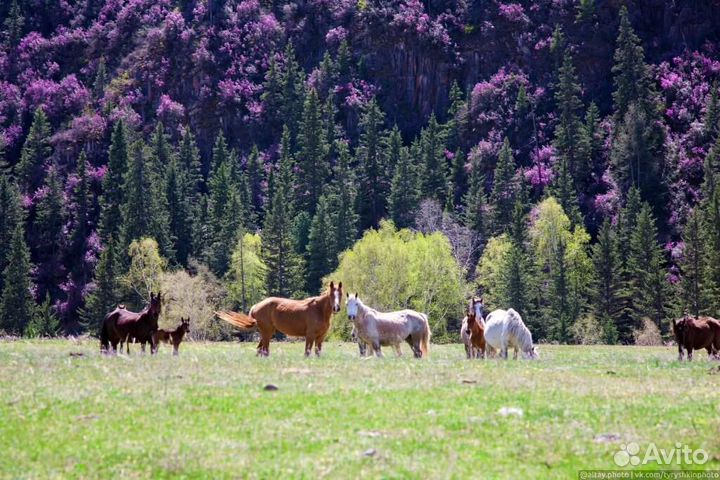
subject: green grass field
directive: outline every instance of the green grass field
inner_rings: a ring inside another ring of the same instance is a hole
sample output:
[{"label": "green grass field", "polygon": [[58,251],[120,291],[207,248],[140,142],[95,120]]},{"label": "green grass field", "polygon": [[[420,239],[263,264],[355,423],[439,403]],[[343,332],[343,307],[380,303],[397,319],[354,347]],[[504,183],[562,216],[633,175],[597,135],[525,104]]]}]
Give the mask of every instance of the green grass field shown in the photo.
[{"label": "green grass field", "polygon": [[[173,478],[355,478],[361,476],[395,478],[576,478],[580,469],[616,469],[613,457],[623,443],[631,442],[671,449],[678,443],[707,450],[711,459],[702,467],[687,465],[669,467],[720,470],[720,366],[699,352],[694,363],[677,363],[675,348],[540,346],[541,361],[466,361],[462,345],[432,346],[430,359],[418,361],[408,356],[397,359],[388,348],[386,359],[359,359],[354,344],[327,343],[323,358],[304,359],[301,343],[272,343],[270,358],[256,359],[252,343],[183,344],[180,356],[173,358],[165,345],[158,356],[102,357],[96,341],[0,341],[0,475],[9,478]],[[499,415],[502,407],[519,407],[523,415]],[[262,389],[270,382],[278,387],[277,392]]]}]

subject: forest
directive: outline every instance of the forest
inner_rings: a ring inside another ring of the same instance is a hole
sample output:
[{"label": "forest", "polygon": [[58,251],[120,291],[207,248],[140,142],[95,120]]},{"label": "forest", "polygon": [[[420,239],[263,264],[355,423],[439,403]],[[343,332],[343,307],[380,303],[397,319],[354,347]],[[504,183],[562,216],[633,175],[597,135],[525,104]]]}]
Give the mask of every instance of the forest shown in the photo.
[{"label": "forest", "polygon": [[[564,343],[658,343],[669,331],[669,320],[687,313],[720,316],[720,8],[713,2],[569,0],[295,0],[11,0],[0,4],[0,332],[15,336],[95,333],[102,318],[119,303],[140,309],[152,291],[162,290],[170,301],[163,322],[191,314],[195,339],[228,339],[231,333],[212,317],[214,308],[245,310],[267,295],[299,298],[318,293],[329,279],[337,279],[379,308],[412,307],[429,313],[435,342],[456,340],[467,296],[481,293],[491,308],[515,307],[540,341]],[[338,315],[334,334],[348,338],[349,324]]]}]

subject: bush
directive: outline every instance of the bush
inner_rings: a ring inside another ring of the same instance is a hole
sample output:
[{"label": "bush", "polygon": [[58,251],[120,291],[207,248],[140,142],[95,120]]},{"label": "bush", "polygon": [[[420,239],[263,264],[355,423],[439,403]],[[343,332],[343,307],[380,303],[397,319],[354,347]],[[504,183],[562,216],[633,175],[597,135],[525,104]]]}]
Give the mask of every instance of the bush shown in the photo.
[{"label": "bush", "polygon": [[214,311],[222,307],[226,296],[226,292],[222,285],[206,266],[191,262],[191,267],[196,272],[193,276],[183,270],[163,273],[160,277],[160,284],[167,303],[164,307],[159,322],[160,328],[172,330],[179,325],[181,317],[190,317],[190,338],[196,340],[230,340],[233,330],[231,326],[215,318]]},{"label": "bush", "polygon": [[593,315],[588,315],[577,320],[570,329],[575,342],[582,345],[590,345],[603,343],[604,332],[601,325]]},{"label": "bush", "polygon": [[659,346],[663,345],[662,338],[660,331],[656,324],[648,318],[643,318],[643,326],[633,332],[635,344],[639,346]]}]

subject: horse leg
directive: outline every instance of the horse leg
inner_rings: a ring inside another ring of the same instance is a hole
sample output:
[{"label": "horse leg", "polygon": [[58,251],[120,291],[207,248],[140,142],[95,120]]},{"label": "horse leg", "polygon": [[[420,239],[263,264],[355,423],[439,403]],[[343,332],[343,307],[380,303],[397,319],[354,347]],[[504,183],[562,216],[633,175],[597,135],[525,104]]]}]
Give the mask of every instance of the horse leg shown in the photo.
[{"label": "horse leg", "polygon": [[383,357],[383,355],[381,351],[381,346],[379,342],[380,341],[375,340],[372,342],[372,346],[374,350],[377,357]]},{"label": "horse leg", "polygon": [[470,348],[466,342],[464,345],[467,359],[471,359],[471,353]]},{"label": "horse leg", "polygon": [[179,354],[179,342],[173,342],[173,356],[178,356]]},{"label": "horse leg", "polygon": [[394,347],[396,354],[397,357],[402,357],[402,353],[401,349],[400,344],[395,344]]},{"label": "horse leg", "polygon": [[678,353],[679,351],[678,361],[682,362],[683,360],[683,347],[681,343],[678,343]]},{"label": "horse leg", "polygon": [[322,349],[322,345],[324,340],[325,335],[324,334],[315,338],[315,353],[317,357],[320,357]]},{"label": "horse leg", "polygon": [[687,358],[690,363],[692,360],[693,351],[692,347],[687,349]]},{"label": "horse leg", "polygon": [[305,348],[305,356],[306,358],[310,357],[314,341],[314,337],[308,334],[306,337]]}]

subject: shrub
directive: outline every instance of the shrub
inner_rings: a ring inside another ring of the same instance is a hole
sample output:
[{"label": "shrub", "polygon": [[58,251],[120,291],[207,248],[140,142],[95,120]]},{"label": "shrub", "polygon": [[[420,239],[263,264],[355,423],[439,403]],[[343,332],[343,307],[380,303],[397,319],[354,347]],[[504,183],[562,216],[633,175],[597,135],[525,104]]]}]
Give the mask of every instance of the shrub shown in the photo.
[{"label": "shrub", "polygon": [[590,345],[603,343],[604,332],[602,327],[593,315],[588,315],[577,320],[571,328],[571,333],[576,343],[583,345]]},{"label": "shrub", "polygon": [[643,324],[641,328],[636,329],[633,333],[635,344],[641,346],[661,346],[663,343],[659,328],[657,326],[653,321],[648,318],[643,318]]}]

